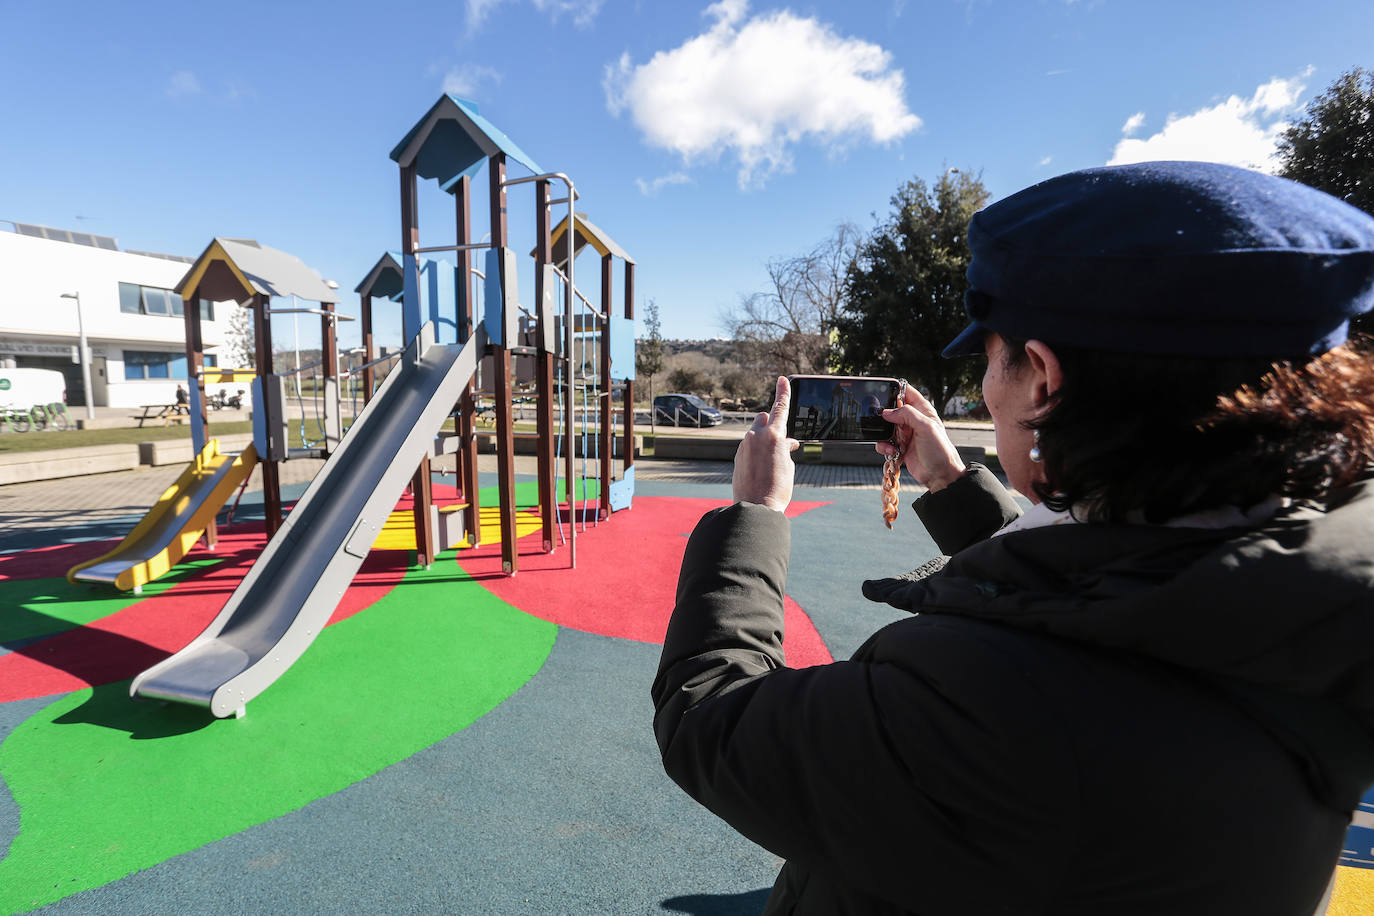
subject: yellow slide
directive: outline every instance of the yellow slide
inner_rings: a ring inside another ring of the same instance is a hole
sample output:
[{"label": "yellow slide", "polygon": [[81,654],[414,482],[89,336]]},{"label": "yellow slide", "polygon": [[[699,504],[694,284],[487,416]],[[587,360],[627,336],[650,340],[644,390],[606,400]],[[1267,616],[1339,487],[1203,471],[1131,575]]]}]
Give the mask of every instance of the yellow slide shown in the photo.
[{"label": "yellow slide", "polygon": [[131,532],[109,553],[73,567],[66,575],[69,582],[111,583],[120,590],[140,592],[142,585],[163,575],[179,562],[201,537],[215,515],[234,491],[251,473],[258,459],[251,443],[238,456],[220,453],[218,439],[211,439],[202,451]]}]

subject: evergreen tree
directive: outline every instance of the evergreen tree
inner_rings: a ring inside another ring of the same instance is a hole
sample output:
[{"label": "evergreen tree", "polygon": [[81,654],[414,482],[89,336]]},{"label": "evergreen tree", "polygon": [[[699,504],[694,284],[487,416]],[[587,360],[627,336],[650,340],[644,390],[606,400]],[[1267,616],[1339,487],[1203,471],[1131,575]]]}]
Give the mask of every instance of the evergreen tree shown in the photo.
[{"label": "evergreen tree", "polygon": [[[1284,131],[1278,143],[1278,153],[1281,165],[1279,174],[1327,192],[1369,213],[1374,214],[1374,72],[1357,67],[1342,75],[1308,105],[1305,116]],[[1352,322],[1352,330],[1374,333],[1374,314],[1367,314]]]},{"label": "evergreen tree", "polygon": [[655,301],[650,299],[645,308],[644,324],[646,335],[636,340],[636,377],[648,379],[651,430],[654,426],[653,399],[653,377],[663,369],[665,355],[658,308]]},{"label": "evergreen tree", "polygon": [[965,275],[970,256],[966,236],[969,220],[989,199],[980,175],[949,169],[930,188],[918,178],[903,183],[891,200],[893,209],[890,218],[859,244],[857,255],[846,275],[845,301],[836,323],[840,371],[855,374],[905,377],[912,385],[925,389],[937,410],[943,411],[950,398],[964,388],[977,383],[982,368],[978,360],[943,360],[941,350],[967,324],[963,299],[967,286]]}]

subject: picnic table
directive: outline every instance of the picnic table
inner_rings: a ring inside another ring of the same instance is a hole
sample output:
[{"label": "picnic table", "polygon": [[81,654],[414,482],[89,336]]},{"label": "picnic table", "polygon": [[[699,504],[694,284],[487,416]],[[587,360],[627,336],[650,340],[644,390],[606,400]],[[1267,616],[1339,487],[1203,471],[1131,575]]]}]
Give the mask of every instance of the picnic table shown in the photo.
[{"label": "picnic table", "polygon": [[174,404],[159,404],[141,405],[142,414],[132,417],[138,420],[138,427],[142,429],[149,420],[160,421],[161,426],[184,422],[189,416],[189,411],[187,405],[172,403]]}]

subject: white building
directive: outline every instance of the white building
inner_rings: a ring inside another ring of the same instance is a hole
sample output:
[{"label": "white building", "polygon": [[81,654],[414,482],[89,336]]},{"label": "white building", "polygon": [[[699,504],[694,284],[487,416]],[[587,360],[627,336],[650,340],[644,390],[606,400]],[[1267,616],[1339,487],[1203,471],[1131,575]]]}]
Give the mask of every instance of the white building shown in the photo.
[{"label": "white building", "polygon": [[[77,301],[62,295],[77,293],[91,358],[91,381],[95,406],[131,407],[175,402],[177,385],[186,385],[184,304],[172,290],[185,274],[194,258],[119,250],[113,238],[19,224],[0,225],[0,366],[11,368],[42,368],[62,370],[67,381],[67,404],[85,405],[78,351]],[[225,363],[232,302],[201,302],[206,367],[236,368]],[[242,384],[206,386],[211,392],[249,387]]]}]

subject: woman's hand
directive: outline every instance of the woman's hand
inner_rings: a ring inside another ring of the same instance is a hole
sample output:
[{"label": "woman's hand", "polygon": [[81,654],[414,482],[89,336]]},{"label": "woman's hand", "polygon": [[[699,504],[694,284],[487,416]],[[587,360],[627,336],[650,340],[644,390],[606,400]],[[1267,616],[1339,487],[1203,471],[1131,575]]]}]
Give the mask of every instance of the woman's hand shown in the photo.
[{"label": "woman's hand", "polygon": [[786,377],[779,377],[773,406],[770,412],[759,412],[736,453],[733,475],[733,493],[735,501],[760,504],[779,511],[784,511],[791,499],[795,469],[789,454],[801,444],[785,435],[790,399],[790,391]]},{"label": "woman's hand", "polygon": [[[913,386],[907,385],[901,407],[883,410],[883,417],[895,424],[895,440],[899,444],[906,468],[917,482],[932,492],[943,489],[963,474],[966,469],[936,410]],[[889,457],[895,450],[890,442],[878,442],[875,447],[879,453]]]}]

